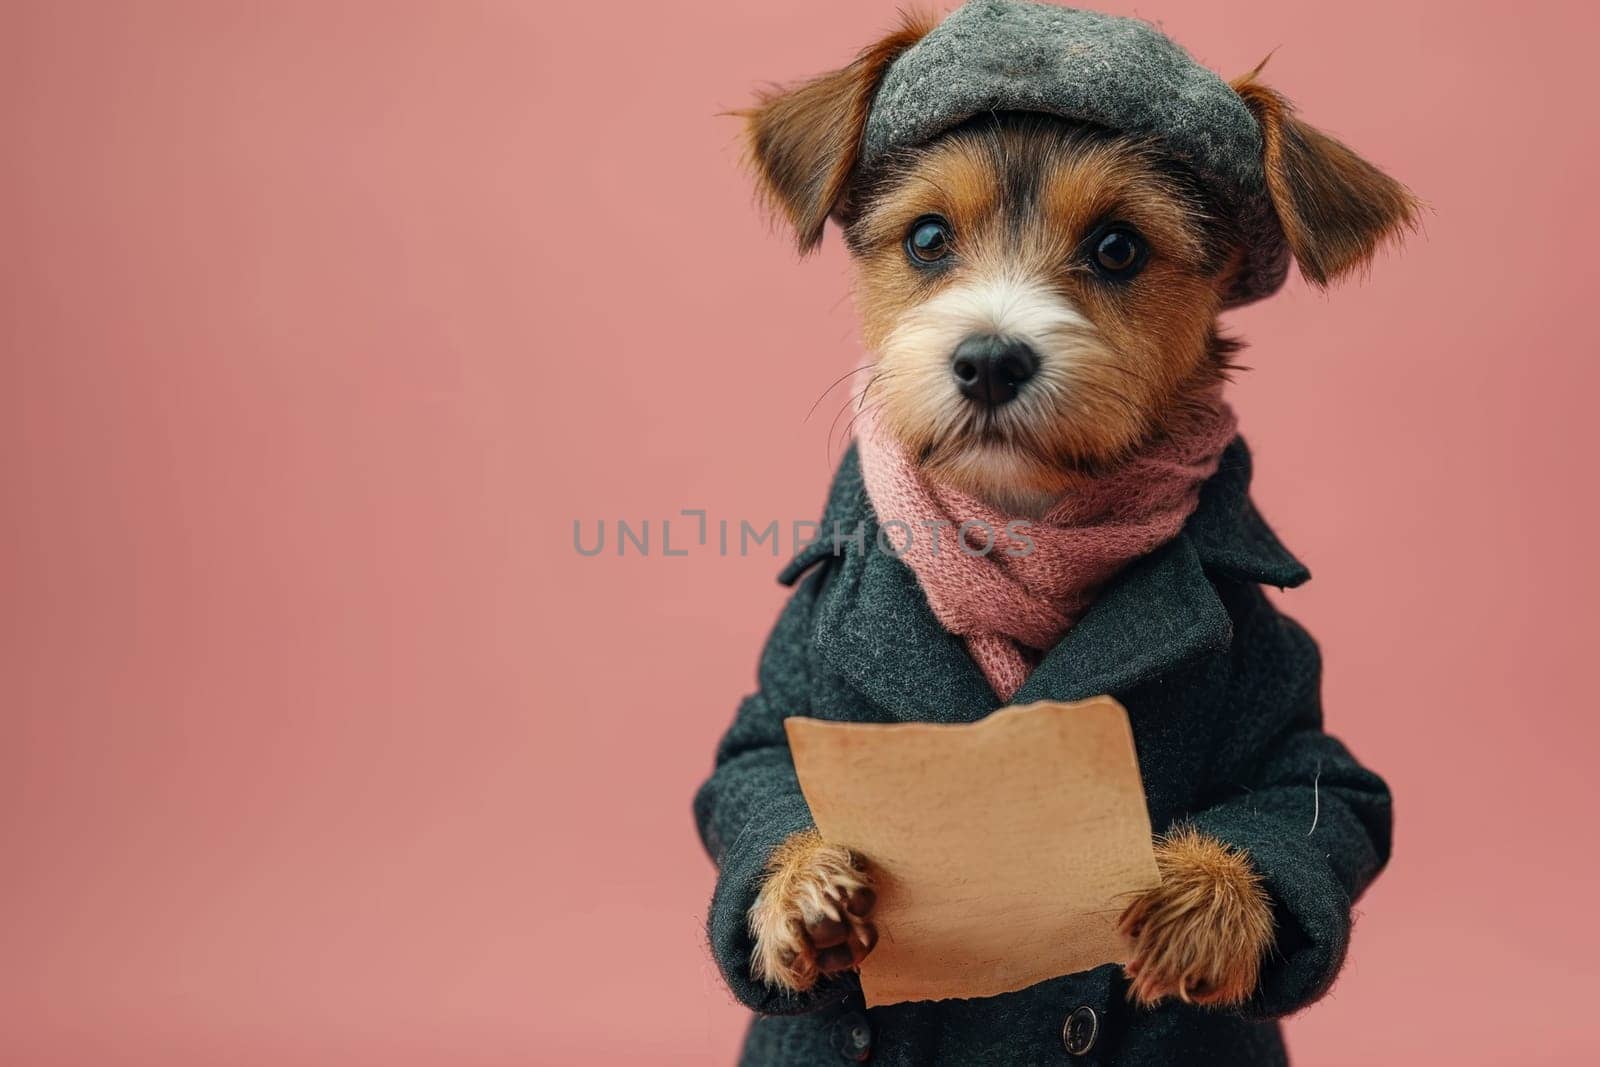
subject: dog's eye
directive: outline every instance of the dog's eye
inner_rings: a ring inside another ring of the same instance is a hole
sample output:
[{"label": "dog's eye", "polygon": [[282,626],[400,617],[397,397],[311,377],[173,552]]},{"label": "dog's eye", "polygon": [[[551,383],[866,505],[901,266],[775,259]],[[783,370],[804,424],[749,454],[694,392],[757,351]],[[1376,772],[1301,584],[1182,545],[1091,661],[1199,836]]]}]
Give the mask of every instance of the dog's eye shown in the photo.
[{"label": "dog's eye", "polygon": [[1094,238],[1092,259],[1095,265],[1103,275],[1119,280],[1130,278],[1142,267],[1146,257],[1147,247],[1140,235],[1126,226],[1112,226]]},{"label": "dog's eye", "polygon": [[949,225],[946,220],[938,216],[924,216],[913,223],[905,242],[907,254],[915,262],[921,264],[931,264],[943,259],[949,252],[952,235]]}]

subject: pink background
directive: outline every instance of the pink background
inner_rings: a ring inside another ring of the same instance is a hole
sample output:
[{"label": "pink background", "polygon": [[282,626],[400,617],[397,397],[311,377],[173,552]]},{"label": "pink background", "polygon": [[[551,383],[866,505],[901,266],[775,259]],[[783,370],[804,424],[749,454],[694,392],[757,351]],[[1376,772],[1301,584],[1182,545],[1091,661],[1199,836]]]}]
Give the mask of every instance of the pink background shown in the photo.
[{"label": "pink background", "polygon": [[[27,1065],[706,1063],[731,1061],[742,1022],[700,942],[712,871],[696,843],[688,806],[782,598],[771,557],[578,558],[572,520],[655,519],[700,506],[714,519],[813,519],[831,468],[828,425],[844,391],[805,413],[832,379],[860,361],[836,238],[803,266],[755,215],[727,118],[757,84],[835,66],[892,20],[892,3],[100,3],[8,1],[0,9],[0,597],[0,1061]],[[1429,201],[1427,235],[1326,299],[1300,285],[1231,319],[1252,344],[1235,398],[1259,458],[1258,499],[1318,579],[1285,600],[1324,642],[1331,723],[1391,781],[1398,798],[1397,860],[1363,905],[1352,961],[1332,996],[1288,1027],[1299,1064],[1570,1064],[1596,1056],[1595,700],[1594,281],[1593,4],[1174,2],[1109,5],[1157,19],[1213,67],[1236,74],[1278,47],[1266,78]]]}]

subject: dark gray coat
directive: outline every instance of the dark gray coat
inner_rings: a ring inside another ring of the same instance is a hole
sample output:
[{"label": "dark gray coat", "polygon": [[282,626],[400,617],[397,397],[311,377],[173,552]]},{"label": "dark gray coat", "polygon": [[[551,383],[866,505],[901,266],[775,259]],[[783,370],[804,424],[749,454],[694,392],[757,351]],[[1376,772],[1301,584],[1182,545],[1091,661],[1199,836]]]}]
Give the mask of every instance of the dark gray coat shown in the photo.
[{"label": "dark gray coat", "polygon": [[[1244,1067],[1286,1062],[1276,1017],[1301,1009],[1325,992],[1340,968],[1348,941],[1351,904],[1387,862],[1391,829],[1390,797],[1384,783],[1322,729],[1319,654],[1310,636],[1268,602],[1260,586],[1299,586],[1309,574],[1281,545],[1249,501],[1250,457],[1237,439],[1203,490],[1200,505],[1176,539],[1124,571],[1036,669],[1011,703],[1079,699],[1110,692],[1129,710],[1152,823],[1158,832],[1182,820],[1245,850],[1264,879],[1277,909],[1278,942],[1255,997],[1240,1011],[1206,1010],[1169,1003],[1151,1011],[1132,1008],[1119,967],[1106,966],[994,998],[897,1005],[865,1011],[854,975],[824,983],[803,997],[779,993],[751,979],[745,918],[770,851],[788,835],[811,826],[781,725],[789,714],[857,722],[974,721],[997,709],[999,701],[959,639],[940,628],[908,567],[888,554],[844,540],[839,555],[827,534],[863,523],[867,547],[878,530],[852,451],[842,462],[823,519],[824,540],[802,552],[780,576],[798,587],[778,621],[760,662],[759,691],[746,699],[717,751],[715,771],[694,800],[700,835],[720,871],[708,919],[711,949],[733,995],[757,1013],[743,1052],[744,1064],[813,1066],[869,1057],[874,1064],[1089,1064]],[[1068,1054],[1063,1024],[1079,1008],[1078,1039],[1094,1028],[1093,1046],[1081,1055]]]}]

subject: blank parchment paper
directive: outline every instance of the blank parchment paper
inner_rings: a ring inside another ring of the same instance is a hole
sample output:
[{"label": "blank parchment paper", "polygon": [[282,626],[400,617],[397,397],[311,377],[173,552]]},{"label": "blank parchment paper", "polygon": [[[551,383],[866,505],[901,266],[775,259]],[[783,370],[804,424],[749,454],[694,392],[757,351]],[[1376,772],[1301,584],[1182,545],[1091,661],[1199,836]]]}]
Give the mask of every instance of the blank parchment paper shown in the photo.
[{"label": "blank parchment paper", "polygon": [[1110,696],[1069,704],[1046,702],[1006,708],[972,724],[852,724],[791,717],[785,725],[802,789],[823,839],[854,849],[868,860],[876,878],[878,945],[859,967],[867,1005],[997,995],[1110,962],[1126,961],[1127,946],[1116,930],[1116,920],[1133,895],[1159,884],[1146,806],[1126,710]]}]

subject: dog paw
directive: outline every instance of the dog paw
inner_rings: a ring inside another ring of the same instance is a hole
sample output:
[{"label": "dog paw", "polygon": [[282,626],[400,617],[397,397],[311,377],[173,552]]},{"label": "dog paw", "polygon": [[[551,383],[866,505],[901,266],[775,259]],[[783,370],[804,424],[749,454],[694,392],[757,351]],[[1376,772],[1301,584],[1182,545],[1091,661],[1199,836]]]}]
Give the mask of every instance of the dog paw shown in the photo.
[{"label": "dog paw", "polygon": [[771,985],[796,992],[809,990],[821,975],[836,974],[856,966],[876,945],[876,929],[867,919],[876,901],[871,881],[860,859],[843,847],[826,844],[813,829],[793,835],[775,851],[767,866],[765,880],[746,918],[754,943],[751,962],[753,976]]},{"label": "dog paw", "polygon": [[1261,963],[1273,940],[1272,906],[1246,854],[1192,829],[1182,829],[1160,839],[1155,850],[1163,885],[1142,895],[1122,915],[1119,928],[1133,943],[1132,957],[1124,969],[1131,983],[1130,999],[1149,1007],[1169,997],[1197,1005],[1229,1005],[1245,1001],[1256,989]]}]

